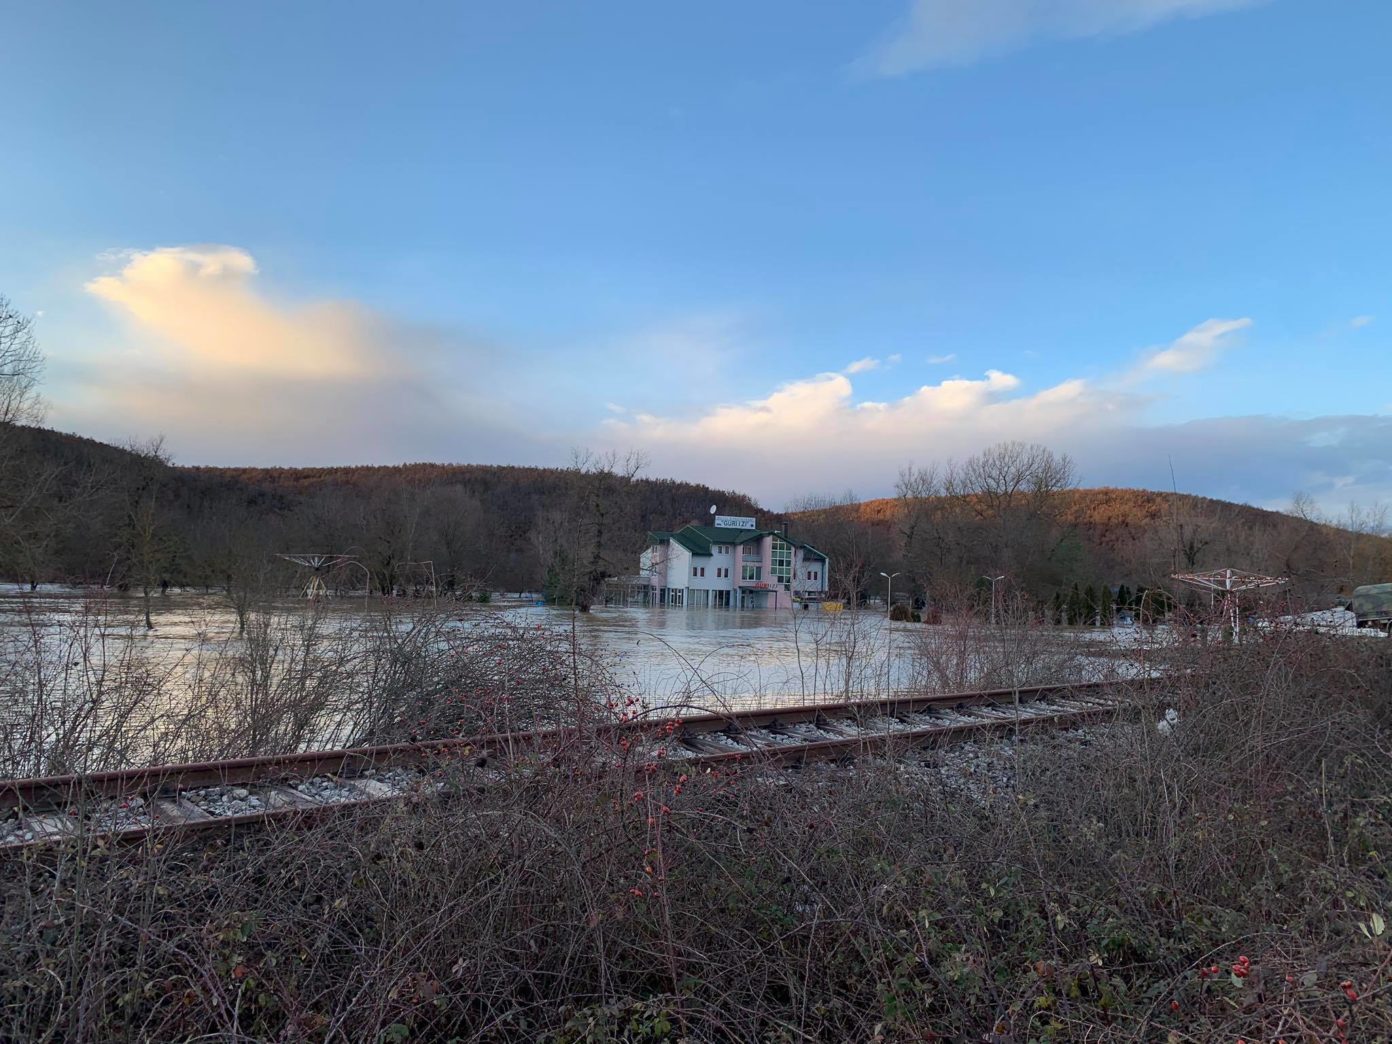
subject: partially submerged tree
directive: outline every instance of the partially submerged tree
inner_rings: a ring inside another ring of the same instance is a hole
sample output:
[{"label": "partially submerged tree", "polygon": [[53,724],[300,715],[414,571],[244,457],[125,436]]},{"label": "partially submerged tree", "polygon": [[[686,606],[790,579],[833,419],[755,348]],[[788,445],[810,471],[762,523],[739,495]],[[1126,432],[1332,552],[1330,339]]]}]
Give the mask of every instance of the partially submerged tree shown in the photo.
[{"label": "partially submerged tree", "polygon": [[151,610],[151,596],[154,588],[163,586],[174,555],[173,538],[164,521],[161,490],[170,462],[161,437],[144,444],[133,443],[128,447],[133,455],[130,472],[125,480],[125,510],[118,555],[123,559],[127,581],[140,589],[146,630],[154,628]]},{"label": "partially submerged tree", "polygon": [[614,572],[614,556],[607,543],[620,492],[635,479],[647,463],[643,454],[633,451],[621,456],[616,451],[600,454],[578,449],[572,457],[568,503],[541,518],[536,534],[539,555],[545,564],[544,584],[547,599],[554,604],[570,606],[587,613],[602,594],[604,583]]}]

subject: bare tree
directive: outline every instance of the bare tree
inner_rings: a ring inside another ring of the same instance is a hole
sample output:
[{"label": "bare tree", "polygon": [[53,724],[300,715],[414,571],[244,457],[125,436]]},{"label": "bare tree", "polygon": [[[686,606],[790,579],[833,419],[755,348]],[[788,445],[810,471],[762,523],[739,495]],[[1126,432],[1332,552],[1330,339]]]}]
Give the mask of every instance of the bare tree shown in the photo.
[{"label": "bare tree", "polygon": [[133,455],[130,475],[127,481],[125,513],[121,543],[128,581],[140,588],[146,629],[153,629],[151,598],[153,588],[162,584],[173,559],[172,538],[162,516],[161,490],[170,459],[163,447],[163,438],[156,438],[145,444],[132,443],[127,447]]},{"label": "bare tree", "polygon": [[46,364],[33,332],[33,318],[18,311],[7,298],[0,296],[0,567],[28,581],[32,590],[47,569],[64,514],[62,499],[58,494],[59,480],[64,470],[61,464],[36,462],[16,439],[15,425],[39,423],[43,416],[43,404],[37,391]]},{"label": "bare tree", "polygon": [[968,508],[980,518],[1000,520],[1023,508],[1037,513],[1049,507],[1056,495],[1075,486],[1077,481],[1075,464],[1067,454],[1059,454],[1041,445],[1010,441],[996,444],[961,462],[950,464],[943,477],[943,492]]},{"label": "bare tree", "polygon": [[43,415],[43,404],[37,390],[45,368],[45,361],[33,332],[33,318],[18,311],[6,297],[0,295],[0,426],[40,422]]},{"label": "bare tree", "polygon": [[960,517],[973,523],[963,539],[971,572],[1007,573],[1014,585],[1036,579],[1040,587],[1056,583],[1058,578],[1047,575],[1061,545],[1057,522],[1060,496],[1077,484],[1075,465],[1069,455],[1056,453],[1042,445],[1013,441],[996,444],[961,462],[950,462],[942,476],[942,491]]},{"label": "bare tree", "polygon": [[910,577],[912,587],[927,594],[942,578],[949,564],[950,533],[948,504],[943,495],[942,477],[937,466],[918,467],[910,464],[901,469],[895,486],[898,503],[898,533],[902,560]]},{"label": "bare tree", "polygon": [[555,603],[573,606],[582,612],[588,612],[601,592],[605,580],[612,575],[610,550],[607,546],[614,511],[621,491],[636,478],[648,462],[643,454],[633,451],[621,456],[616,452],[599,454],[586,450],[575,450],[569,470],[571,489],[568,510],[540,521],[538,539],[550,545],[537,548],[546,561],[545,587],[548,598]]},{"label": "bare tree", "polygon": [[1389,521],[1389,507],[1381,502],[1368,505],[1351,502],[1343,513],[1337,516],[1324,513],[1308,493],[1298,492],[1288,513],[1308,522],[1322,545],[1326,579],[1340,591],[1347,593],[1360,584],[1383,581],[1392,578],[1392,525]]},{"label": "bare tree", "polygon": [[894,559],[888,527],[869,524],[862,518],[860,502],[853,491],[849,490],[839,496],[807,495],[789,504],[789,512],[798,515],[797,535],[830,557],[829,589],[852,605],[859,604],[871,589],[877,572],[889,568]]}]

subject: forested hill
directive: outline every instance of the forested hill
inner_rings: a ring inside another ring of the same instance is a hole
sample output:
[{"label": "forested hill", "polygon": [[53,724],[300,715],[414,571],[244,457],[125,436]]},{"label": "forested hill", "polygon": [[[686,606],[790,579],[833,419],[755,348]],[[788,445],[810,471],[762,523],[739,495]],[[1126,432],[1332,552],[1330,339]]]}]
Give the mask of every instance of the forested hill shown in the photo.
[{"label": "forested hill", "polygon": [[1074,488],[1054,492],[1044,504],[990,510],[970,497],[887,498],[822,506],[792,515],[794,525],[840,563],[843,576],[863,572],[867,588],[880,571],[902,570],[908,577],[902,583],[930,586],[973,586],[981,575],[1008,572],[1015,584],[1042,599],[1074,585],[1167,587],[1171,573],[1229,567],[1291,577],[1296,594],[1311,601],[1329,602],[1361,583],[1392,581],[1392,540],[1386,536],[1386,519],[1374,511],[1351,510],[1346,518],[1308,517],[1188,494],[1119,488]]},{"label": "forested hill", "polygon": [[9,428],[0,434],[0,574],[19,581],[133,582],[140,573],[176,584],[223,586],[230,575],[254,572],[283,552],[353,553],[371,570],[379,586],[406,587],[427,569],[458,583],[514,590],[539,588],[558,550],[591,572],[634,573],[648,531],[706,518],[711,504],[736,514],[763,514],[748,496],[695,483],[627,475],[622,462],[594,460],[572,468],[437,464],[296,468],[179,467],[146,450],[129,450],[42,428]]},{"label": "forested hill", "polygon": [[[269,589],[293,582],[293,569],[277,556],[288,552],[352,554],[370,571],[376,590],[417,587],[430,570],[448,586],[565,591],[578,601],[593,597],[605,576],[634,573],[648,531],[705,519],[712,503],[727,513],[759,515],[768,524],[781,520],[742,494],[669,479],[630,477],[622,461],[595,461],[569,468],[434,464],[297,468],[174,467],[151,447],[127,449],[44,429],[0,426],[0,576],[12,580]],[[904,573],[895,590],[942,591],[974,585],[982,575],[1008,574],[1014,589],[1044,600],[1075,585],[1164,587],[1171,572],[1231,566],[1294,577],[1300,595],[1328,601],[1359,583],[1392,580],[1392,541],[1373,532],[1385,528],[1377,517],[1345,519],[1341,524],[1195,496],[1141,490],[1068,488],[1021,506],[999,504],[984,514],[969,496],[900,498],[833,504],[789,516],[797,535],[831,555],[837,592],[851,598],[880,590],[880,573]]]}]

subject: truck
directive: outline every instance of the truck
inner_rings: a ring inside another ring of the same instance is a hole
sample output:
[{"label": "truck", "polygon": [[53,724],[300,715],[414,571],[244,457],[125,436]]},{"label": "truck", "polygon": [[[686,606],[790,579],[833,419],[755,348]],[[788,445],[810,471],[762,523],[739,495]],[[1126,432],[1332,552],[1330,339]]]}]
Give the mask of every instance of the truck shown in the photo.
[{"label": "truck", "polygon": [[1392,582],[1360,586],[1354,589],[1348,609],[1356,614],[1356,626],[1361,627],[1378,627],[1392,631]]}]

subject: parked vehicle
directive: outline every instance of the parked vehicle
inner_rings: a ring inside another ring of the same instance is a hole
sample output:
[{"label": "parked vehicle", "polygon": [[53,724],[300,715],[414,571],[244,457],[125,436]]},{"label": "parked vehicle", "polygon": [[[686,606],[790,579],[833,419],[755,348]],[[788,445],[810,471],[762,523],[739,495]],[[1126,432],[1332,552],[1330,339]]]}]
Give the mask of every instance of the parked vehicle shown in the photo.
[{"label": "parked vehicle", "polygon": [[1355,613],[1357,627],[1379,627],[1392,630],[1392,583],[1378,584],[1361,586],[1354,590],[1348,608]]}]

